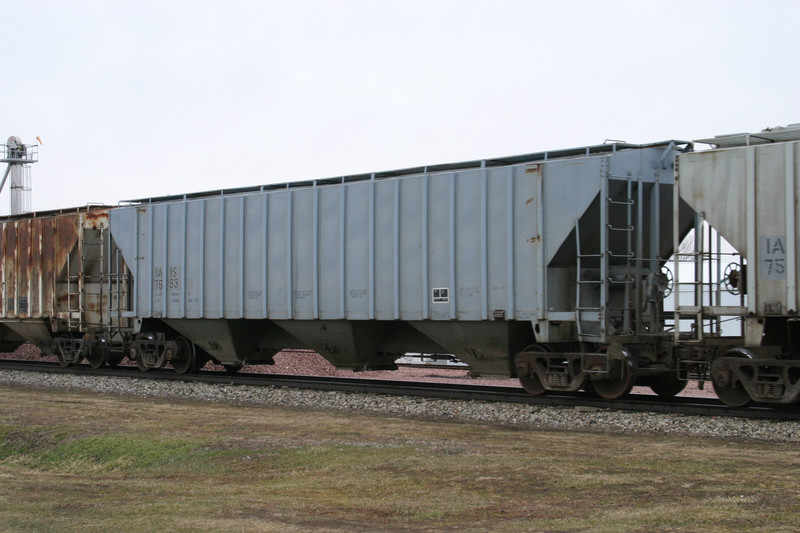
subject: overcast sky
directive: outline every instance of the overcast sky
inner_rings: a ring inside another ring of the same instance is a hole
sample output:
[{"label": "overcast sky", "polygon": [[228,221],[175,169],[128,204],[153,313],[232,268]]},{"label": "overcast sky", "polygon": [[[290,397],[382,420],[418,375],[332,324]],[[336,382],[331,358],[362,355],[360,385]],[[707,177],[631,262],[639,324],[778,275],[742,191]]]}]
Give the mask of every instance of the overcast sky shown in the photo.
[{"label": "overcast sky", "polygon": [[[309,1],[16,1],[0,0],[3,24],[0,33],[0,141],[14,134],[29,144],[42,137],[39,160],[33,167],[33,209],[41,210],[178,193],[342,175],[599,144],[608,138],[643,143],[675,138],[686,140],[800,122],[799,1],[674,1],[666,2],[361,0]],[[8,213],[8,190],[0,194],[0,213]]]}]

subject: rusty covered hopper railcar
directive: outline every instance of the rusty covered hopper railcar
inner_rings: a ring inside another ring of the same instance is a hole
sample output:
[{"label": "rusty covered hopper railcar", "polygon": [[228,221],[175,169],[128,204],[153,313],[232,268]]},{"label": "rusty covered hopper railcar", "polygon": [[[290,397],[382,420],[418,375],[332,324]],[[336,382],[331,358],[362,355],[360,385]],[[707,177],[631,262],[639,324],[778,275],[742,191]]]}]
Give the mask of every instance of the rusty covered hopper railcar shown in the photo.
[{"label": "rusty covered hopper railcar", "polygon": [[[105,363],[110,356],[120,359],[124,356],[121,346],[129,336],[133,320],[120,317],[128,304],[128,289],[130,282],[125,266],[108,234],[109,207],[86,207],[75,209],[14,216],[0,221],[2,256],[0,263],[0,279],[2,283],[2,298],[0,302],[0,339],[7,351],[28,340],[48,351],[59,351],[59,346],[73,355],[92,356],[81,350],[84,339],[97,335],[104,347],[98,363]],[[120,347],[114,355],[107,353],[112,341]]]},{"label": "rusty covered hopper railcar", "polygon": [[110,231],[135,280],[126,317],[160,322],[221,363],[268,362],[276,352],[286,347],[310,346],[340,368],[388,368],[404,352],[451,353],[470,365],[476,374],[511,375],[520,372],[529,390],[576,390],[589,378],[612,385],[607,394],[614,397],[633,383],[629,365],[639,366],[641,377],[670,371],[670,354],[660,346],[671,335],[665,332],[661,301],[668,281],[662,267],[673,247],[671,221],[674,156],[688,145],[675,141],[647,145],[613,144],[496,159],[263,187],[138,200],[110,211]]}]

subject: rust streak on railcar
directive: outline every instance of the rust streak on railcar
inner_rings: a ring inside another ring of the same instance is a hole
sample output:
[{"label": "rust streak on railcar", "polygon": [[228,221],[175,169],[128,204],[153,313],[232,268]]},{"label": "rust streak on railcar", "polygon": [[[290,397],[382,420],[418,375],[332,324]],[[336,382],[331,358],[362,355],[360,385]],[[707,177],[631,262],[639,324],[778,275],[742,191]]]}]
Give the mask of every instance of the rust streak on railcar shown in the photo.
[{"label": "rust streak on railcar", "polygon": [[73,267],[68,265],[70,256],[77,246],[77,242],[79,234],[80,215],[68,215],[58,217],[54,220],[55,244],[53,267],[56,281],[56,314],[64,313],[64,317],[69,311],[69,281],[67,277],[68,271],[71,275]]},{"label": "rust streak on railcar", "polygon": [[18,318],[25,318],[29,317],[29,300],[28,296],[29,292],[31,273],[30,269],[31,267],[30,255],[31,251],[31,219],[27,220],[20,220],[15,223],[17,231],[17,287],[15,296],[16,300],[16,309]]},{"label": "rust streak on railcar", "polygon": [[41,316],[41,288],[42,284],[41,273],[41,250],[42,225],[40,221],[35,219],[30,221],[30,234],[31,238],[30,247],[30,283],[29,300],[28,304],[29,308],[29,316],[34,317]]},{"label": "rust streak on railcar", "polygon": [[[81,225],[87,213],[71,213],[50,217],[10,220],[0,223],[1,244],[0,278],[3,282],[0,315],[4,318],[31,318],[54,317],[57,311],[67,311],[66,297],[68,264],[72,254],[73,268],[80,264],[80,257],[74,256],[79,243]],[[92,227],[102,228],[107,226],[108,216],[106,210],[99,213],[92,213],[88,225]]]},{"label": "rust streak on railcar", "polygon": [[3,235],[5,244],[3,266],[4,271],[3,304],[4,316],[13,318],[16,317],[16,307],[14,303],[16,296],[16,267],[17,241],[16,222],[10,221],[4,225]]},{"label": "rust streak on railcar", "polygon": [[87,229],[102,229],[108,227],[108,220],[109,218],[108,211],[102,210],[104,211],[89,211],[84,214],[83,228]]},{"label": "rust streak on railcar", "polygon": [[55,286],[56,281],[54,265],[55,249],[55,233],[54,218],[39,219],[42,234],[41,247],[40,271],[42,287],[42,297],[41,312],[42,316],[53,316],[55,312],[54,304]]}]

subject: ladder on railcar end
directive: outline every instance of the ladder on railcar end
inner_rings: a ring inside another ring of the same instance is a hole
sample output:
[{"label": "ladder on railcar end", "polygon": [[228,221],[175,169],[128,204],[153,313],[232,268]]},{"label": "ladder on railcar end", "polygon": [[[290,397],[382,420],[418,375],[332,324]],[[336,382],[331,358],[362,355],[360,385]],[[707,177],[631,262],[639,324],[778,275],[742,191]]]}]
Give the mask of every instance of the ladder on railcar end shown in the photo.
[{"label": "ladder on railcar end", "polygon": [[622,226],[612,226],[611,217],[607,216],[609,220],[606,226],[606,231],[624,235],[624,248],[618,253],[613,250],[613,239],[607,239],[608,245],[608,257],[610,261],[616,258],[624,261],[624,270],[613,277],[609,275],[609,285],[624,288],[622,315],[622,322],[621,329],[623,334],[629,334],[634,333],[634,327],[631,307],[633,303],[634,286],[639,276],[635,276],[634,262],[641,263],[636,261],[636,254],[634,250],[634,235],[636,231],[633,218],[633,211],[635,203],[633,196],[633,176],[629,173],[624,176],[616,176],[609,173],[608,182],[615,181],[622,182],[624,186],[622,198],[616,200],[610,193],[606,195],[607,207],[607,212],[613,209],[622,209],[624,214]]},{"label": "ladder on railcar end", "polygon": [[[73,251],[67,253],[66,291],[67,303],[67,327],[68,331],[80,331],[82,324],[83,297],[84,293],[83,288],[82,261],[78,263],[78,272],[73,275],[71,268],[73,257]],[[77,253],[79,257],[82,257],[82,243],[83,239],[81,235],[79,241]]]},{"label": "ladder on railcar end", "polygon": [[[701,343],[703,339],[703,325],[704,312],[702,304],[702,280],[692,276],[687,280],[681,273],[680,263],[688,263],[695,266],[695,275],[698,271],[697,265],[702,263],[701,251],[683,252],[679,250],[674,253],[674,291],[675,295],[674,318],[674,340],[688,343]],[[691,305],[681,304],[681,298],[690,294]]]},{"label": "ladder on railcar end", "polygon": [[85,238],[85,231],[83,227],[79,227],[78,247],[76,252],[78,258],[77,265],[77,273],[71,270],[74,256],[72,251],[67,254],[67,274],[66,278],[67,284],[67,327],[69,331],[75,331],[79,332],[84,330],[85,320],[86,292],[86,285],[87,281],[86,277],[87,263],[85,255],[85,248],[88,244]]},{"label": "ladder on railcar end", "polygon": [[[575,225],[577,266],[576,309],[576,322],[578,338],[582,341],[600,341],[604,336],[605,308],[605,303],[608,286],[603,266],[604,262],[604,254],[600,253],[594,254],[582,253],[581,249],[580,226],[580,219]],[[599,259],[601,264],[599,279],[584,279],[584,269],[583,260]],[[588,305],[583,302],[582,294],[584,286],[599,289],[600,297],[600,305]],[[601,326],[601,333],[594,333],[584,330],[583,321],[598,322]]]},{"label": "ladder on railcar end", "polygon": [[[608,315],[610,308],[612,288],[624,287],[624,306],[621,310],[622,316],[621,332],[627,334],[633,331],[633,319],[631,311],[632,293],[637,276],[633,265],[637,258],[634,249],[634,235],[636,228],[633,222],[633,212],[636,202],[633,195],[633,177],[630,173],[621,177],[610,174],[608,157],[604,157],[601,166],[600,218],[599,222],[600,234],[600,253],[583,253],[581,248],[580,219],[575,224],[577,268],[576,279],[576,321],[579,340],[589,342],[605,342],[608,331]],[[583,302],[583,287],[596,287],[599,291],[599,300],[596,306]],[[599,279],[586,279],[585,274],[585,262],[594,259],[599,260]],[[614,226],[611,222],[611,209],[623,209],[624,226]],[[624,272],[613,277],[611,271],[612,262],[615,259],[624,259]],[[611,181],[624,182],[623,193],[621,197],[613,195],[610,190]],[[623,250],[614,250],[613,234],[625,234]],[[582,324],[590,321],[599,323],[600,329],[599,333],[587,331]]]},{"label": "ladder on railcar end", "polygon": [[[695,215],[694,239],[694,249],[690,251],[682,251],[679,243],[675,245],[677,250],[674,254],[674,288],[675,298],[674,321],[674,339],[687,343],[701,343],[708,337],[724,336],[723,328],[724,316],[729,322],[732,318],[744,316],[747,312],[743,272],[745,265],[741,255],[735,251],[724,251],[721,235],[706,222],[701,214]],[[724,300],[724,291],[738,297],[738,306]],[[694,268],[681,268],[681,264],[688,265]],[[738,335],[745,335],[741,330]],[[740,329],[744,326],[740,322]]]},{"label": "ladder on railcar end", "polygon": [[[102,329],[105,321],[103,320],[104,310],[103,300],[104,296],[103,286],[106,279],[105,234],[104,229],[90,229],[80,228],[77,253],[79,258],[76,262],[79,270],[74,273],[70,270],[73,257],[72,253],[68,253],[67,264],[67,327],[69,331],[83,332],[89,328]],[[98,322],[88,322],[87,317],[87,306],[90,300],[97,300]],[[87,232],[96,232],[97,238],[87,238]]]},{"label": "ladder on railcar end", "polygon": [[123,293],[123,288],[127,288],[130,278],[124,270],[121,252],[112,238],[108,238],[108,256],[107,277],[109,326],[113,333],[119,334],[124,329],[128,329],[123,326],[123,311],[129,310],[124,304],[124,300],[129,297],[126,289]]},{"label": "ladder on railcar end", "polygon": [[[71,254],[67,261],[67,328],[71,331],[85,331],[89,329],[109,332],[112,337],[129,328],[123,321],[123,311],[128,310],[125,301],[128,297],[127,283],[130,279],[123,270],[122,254],[119,249],[106,234],[108,229],[82,229],[77,252],[80,256],[79,269],[76,273],[70,271],[72,259]],[[90,299],[97,303],[97,321],[91,322],[87,320],[87,304]],[[87,232],[92,232],[91,237],[87,238]]]}]

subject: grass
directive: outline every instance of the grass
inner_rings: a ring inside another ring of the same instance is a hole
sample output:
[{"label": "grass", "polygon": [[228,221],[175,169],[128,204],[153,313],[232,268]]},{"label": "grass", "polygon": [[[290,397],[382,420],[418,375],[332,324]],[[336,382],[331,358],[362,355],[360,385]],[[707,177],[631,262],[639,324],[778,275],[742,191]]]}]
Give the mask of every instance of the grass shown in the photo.
[{"label": "grass", "polygon": [[654,436],[633,436],[537,431],[476,424],[411,420],[362,415],[149,400],[3,387],[0,397],[0,531],[493,531],[792,531],[800,521],[799,457],[792,445]]}]

